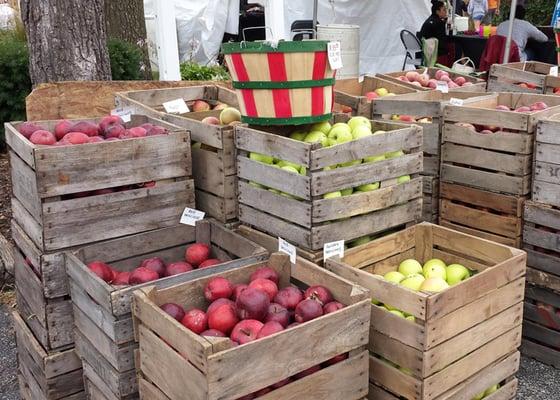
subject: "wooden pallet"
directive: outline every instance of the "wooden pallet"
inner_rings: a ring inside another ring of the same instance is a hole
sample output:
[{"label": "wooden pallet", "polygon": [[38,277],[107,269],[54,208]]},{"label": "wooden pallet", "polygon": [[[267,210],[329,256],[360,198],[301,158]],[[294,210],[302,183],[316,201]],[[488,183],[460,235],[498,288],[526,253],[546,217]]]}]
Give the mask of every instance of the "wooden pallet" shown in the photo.
[{"label": "wooden pallet", "polygon": [[466,186],[444,183],[440,183],[440,196],[439,221],[441,225],[506,245],[520,248],[523,226],[523,207],[526,197],[501,194],[473,188]]},{"label": "wooden pallet", "polygon": [[[336,80],[334,91],[335,110],[337,106],[343,106],[349,108],[352,115],[356,115],[363,116],[367,118],[372,118],[372,106],[375,101],[368,100],[366,96],[367,92],[372,92],[377,89],[384,88],[389,92],[397,95],[417,92],[417,89],[408,88],[397,83],[373,76],[365,76],[362,81],[355,79],[348,79]],[[346,110],[340,109],[344,112]]]},{"label": "wooden pallet", "polygon": [[[520,196],[527,195],[531,190],[531,180],[533,156],[533,143],[538,119],[559,113],[560,98],[553,96],[507,93],[501,93],[462,106],[446,105],[444,112],[444,123],[442,137],[441,178],[443,182],[455,183],[495,192]],[[524,113],[496,110],[496,106],[503,105],[515,108],[525,105],[530,105],[538,101],[544,101],[551,107],[543,111]],[[474,125],[500,127],[499,131],[489,134],[482,134],[455,123],[469,123]]]},{"label": "wooden pallet", "polygon": [[23,317],[18,312],[12,313],[16,338],[18,361],[18,377],[21,395],[26,400],[76,400],[85,398],[82,377],[82,365],[74,349],[59,351],[46,351],[37,340],[24,321]]},{"label": "wooden pallet", "polygon": [[560,127],[560,116],[554,116],[549,118],[539,121],[536,134],[536,144],[534,162],[534,171],[532,189],[532,199],[537,202],[551,205],[560,209],[560,197],[558,194],[560,190],[560,135],[557,134]]},{"label": "wooden pallet", "polygon": [[[317,143],[312,144],[293,140],[283,136],[291,132],[281,128],[272,133],[246,126],[236,126],[236,147],[238,151],[238,177],[240,221],[268,234],[290,241],[300,248],[315,251],[322,249],[325,243],[340,240],[348,241],[418,220],[421,216],[421,195],[422,179],[417,174],[422,171],[421,130],[416,125],[410,126],[373,121],[373,130],[386,130],[384,134],[373,135],[362,139],[326,148]],[[307,167],[307,175],[299,175],[250,159],[249,152],[259,153]],[[324,171],[329,166],[402,149],[406,154],[392,159]],[[325,194],[373,182],[381,182],[380,189],[332,199],[323,199]],[[412,180],[397,185],[396,177],[409,174]],[[254,182],[264,186],[256,187]],[[274,188],[275,192],[265,188]]]},{"label": "wooden pallet", "polygon": [[[135,126],[149,122],[168,128],[171,134],[126,140],[73,146],[51,147],[33,145],[17,131],[20,122],[6,124],[6,140],[9,146],[13,189],[12,211],[14,218],[41,251],[52,251],[176,224],[185,206],[194,207],[194,186],[191,177],[190,135],[185,129],[145,116],[133,115],[129,126]],[[36,121],[40,125],[52,130],[57,121]],[[116,192],[96,195],[92,190],[118,188]],[[144,183],[154,181],[156,186],[143,187]]]},{"label": "wooden pallet", "polygon": [[[458,77],[462,77],[466,79],[466,81],[470,82],[474,85],[462,87],[449,90],[454,93],[466,91],[481,92],[486,92],[486,83],[484,80],[467,75],[451,71],[448,71],[450,78],[454,79]],[[424,87],[419,87],[408,82],[403,82],[397,78],[405,74],[404,70],[390,73],[376,74],[381,78],[392,81],[407,87],[414,88],[420,91],[431,91],[432,89]],[[435,74],[438,68],[429,67],[431,68],[420,68],[415,71],[419,73],[427,73],[431,79],[435,79]]]},{"label": "wooden pallet", "polygon": [[[555,88],[560,87],[560,78],[550,75],[550,68],[555,65],[539,62],[530,61],[532,62],[523,62],[504,64],[494,64],[491,68],[488,77],[487,91],[492,92],[519,92],[537,94],[551,94]],[[533,84],[536,88],[521,87],[520,83]]]},{"label": "wooden pallet", "polygon": [[220,111],[194,112],[180,115],[166,114],[162,103],[181,98],[187,101],[198,99],[203,99],[211,103],[219,101],[235,107],[239,106],[235,92],[225,88],[211,85],[183,88],[161,89],[116,93],[116,104],[120,107],[130,107],[140,113],[163,119],[190,131],[192,141],[198,144],[192,148],[193,164],[193,173],[196,190],[196,207],[223,223],[235,221],[237,217],[237,206],[235,152],[232,127],[203,124],[200,120],[209,116],[219,117]]},{"label": "wooden pallet", "polygon": [[[385,308],[371,304],[370,351],[370,380],[396,394],[405,398],[422,400],[437,399],[449,391],[454,391],[467,379],[506,357],[515,357],[521,342],[522,304],[525,282],[526,254],[522,251],[429,223],[422,223],[414,227],[349,250],[343,259],[333,257],[325,261],[325,268],[351,280],[370,290],[373,298],[415,317],[416,321],[410,321],[388,312]],[[433,294],[410,291],[376,276],[396,269],[399,262],[412,257],[422,262],[437,257],[448,264],[458,262],[477,272],[474,276],[442,292]],[[512,376],[517,369],[516,365],[506,376]],[[487,388],[504,379],[488,382]],[[380,356],[392,363],[382,361]]]},{"label": "wooden pallet", "polygon": [[423,221],[428,222],[437,223],[439,215],[439,180],[431,176],[423,176],[423,196],[422,219]]},{"label": "wooden pallet", "polygon": [[[186,390],[192,400],[203,399],[236,399],[264,388],[327,360],[339,354],[350,353],[348,359],[320,370],[304,379],[295,381],[262,398],[344,399],[361,399],[367,394],[368,386],[367,372],[368,364],[368,354],[365,348],[368,338],[370,299],[367,291],[301,258],[297,258],[296,264],[290,264],[288,255],[275,253],[267,260],[220,274],[234,282],[245,282],[253,271],[264,265],[274,268],[279,274],[282,287],[290,283],[307,286],[320,283],[330,288],[335,298],[347,306],[343,309],[276,334],[232,349],[232,342],[226,338],[209,341],[195,334],[167,316],[158,306],[164,297],[167,301],[176,302],[188,309],[195,307],[204,307],[206,301],[202,295],[202,289],[211,277],[203,278],[165,289],[147,288],[135,292],[133,311],[140,349],[140,367],[143,376],[171,399],[182,399]],[[247,380],[245,377],[258,375],[258,379]],[[188,361],[179,354],[189,354]],[[300,338],[295,346],[295,337]]]}]

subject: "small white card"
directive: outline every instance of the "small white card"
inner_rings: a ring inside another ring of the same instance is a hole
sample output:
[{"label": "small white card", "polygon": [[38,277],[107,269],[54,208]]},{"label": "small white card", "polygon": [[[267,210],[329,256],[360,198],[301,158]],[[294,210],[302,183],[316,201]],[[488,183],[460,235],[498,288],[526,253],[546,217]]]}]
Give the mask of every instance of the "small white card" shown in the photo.
[{"label": "small white card", "polygon": [[339,69],[343,67],[341,55],[341,45],[339,41],[332,41],[327,44],[328,58],[331,69],[335,70]]},{"label": "small white card", "polygon": [[134,110],[130,107],[124,107],[122,108],[118,108],[111,110],[111,115],[116,115],[120,117],[123,121],[125,123],[130,122],[132,114],[134,114]]},{"label": "small white card", "polygon": [[549,75],[553,76],[558,77],[559,68],[558,66],[554,66],[550,68]]},{"label": "small white card", "polygon": [[437,89],[443,93],[447,93],[449,92],[449,88],[447,82],[443,81],[437,81],[436,91]]},{"label": "small white card", "polygon": [[279,237],[278,238],[278,251],[289,255],[290,261],[293,264],[297,263],[296,262],[296,250],[295,246],[292,245],[283,239]]},{"label": "small white card", "polygon": [[450,99],[450,104],[456,106],[463,106],[464,102],[463,99],[453,98]]},{"label": "small white card", "polygon": [[323,259],[325,260],[331,257],[335,256],[339,256],[341,258],[345,257],[344,256],[344,240],[340,240],[340,241],[325,243],[323,249]]},{"label": "small white card", "polygon": [[187,113],[190,111],[184,99],[180,98],[178,99],[163,103],[163,106],[166,112],[172,114],[182,114]]},{"label": "small white card", "polygon": [[186,207],[183,212],[181,216],[180,223],[192,226],[195,226],[197,221],[202,220],[206,213],[201,211],[187,207]]}]

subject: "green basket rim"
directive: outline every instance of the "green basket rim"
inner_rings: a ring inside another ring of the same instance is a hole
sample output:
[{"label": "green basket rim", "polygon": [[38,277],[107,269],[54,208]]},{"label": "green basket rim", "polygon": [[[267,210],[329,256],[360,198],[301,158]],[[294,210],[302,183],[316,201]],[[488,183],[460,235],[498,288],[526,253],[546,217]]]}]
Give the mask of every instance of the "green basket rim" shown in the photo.
[{"label": "green basket rim", "polygon": [[287,89],[308,88],[317,87],[334,86],[335,82],[335,78],[326,78],[328,79],[316,80],[288,81],[277,82],[267,81],[247,81],[243,82],[237,81],[232,81],[232,87],[235,89]]},{"label": "green basket rim", "polygon": [[279,41],[276,47],[274,47],[267,42],[263,41],[259,42],[231,42],[222,44],[222,51],[224,54],[243,53],[262,53],[277,52],[290,53],[318,51],[327,51],[327,47],[328,41],[309,40],[307,41]]},{"label": "green basket rim", "polygon": [[283,118],[261,117],[252,117],[242,116],[241,121],[248,124],[255,125],[301,125],[320,122],[332,119],[332,113],[322,114],[324,115],[314,116],[299,117]]}]

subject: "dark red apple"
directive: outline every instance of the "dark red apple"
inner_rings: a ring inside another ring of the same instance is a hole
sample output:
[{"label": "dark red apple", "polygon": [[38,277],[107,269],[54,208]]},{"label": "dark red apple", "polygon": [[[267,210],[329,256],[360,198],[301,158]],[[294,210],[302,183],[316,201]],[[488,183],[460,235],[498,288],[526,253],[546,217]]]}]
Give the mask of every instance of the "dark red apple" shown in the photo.
[{"label": "dark red apple", "polygon": [[227,304],[228,304],[235,308],[235,303],[231,300],[227,298],[221,298],[217,299],[211,303],[207,310],[207,313],[211,313],[213,310],[222,305]]},{"label": "dark red apple", "polygon": [[158,126],[153,126],[149,129],[147,129],[146,136],[166,135],[169,133],[165,128]]},{"label": "dark red apple", "polygon": [[243,320],[236,324],[231,333],[230,338],[241,345],[248,343],[257,339],[258,334],[263,327],[263,323],[257,320],[251,319]]},{"label": "dark red apple", "polygon": [[225,278],[221,277],[213,277],[206,285],[204,291],[204,296],[208,301],[212,302],[220,298],[228,298],[232,296],[233,290],[233,286],[230,281]]},{"label": "dark red apple", "polygon": [[140,267],[144,267],[156,272],[161,277],[165,276],[166,268],[164,261],[161,258],[157,257],[153,257],[144,260],[141,262]]},{"label": "dark red apple", "polygon": [[287,326],[287,329],[289,329],[297,326],[301,324],[302,323],[296,322],[295,322],[291,323],[291,324]]},{"label": "dark red apple", "polygon": [[271,321],[275,321],[279,323],[284,327],[288,327],[290,320],[290,314],[288,310],[284,307],[279,304],[275,303],[270,303],[267,314],[264,321],[267,322]]},{"label": "dark red apple", "polygon": [[218,259],[208,259],[201,263],[198,268],[205,268],[209,267],[222,263],[222,261]]},{"label": "dark red apple", "polygon": [[190,264],[194,266],[198,266],[205,261],[210,258],[211,250],[209,246],[205,243],[195,243],[187,248],[185,252],[185,260]]},{"label": "dark red apple", "polygon": [[303,294],[300,289],[293,286],[289,286],[284,288],[279,290],[279,291],[272,301],[279,304],[289,310],[294,310],[296,307],[304,298]]},{"label": "dark red apple", "polygon": [[342,303],[335,301],[328,303],[323,307],[323,312],[324,314],[328,314],[336,311],[345,307],[344,306]]},{"label": "dark red apple", "polygon": [[104,117],[99,124],[99,128],[103,135],[104,134],[105,134],[108,128],[112,125],[119,124],[119,125],[123,125],[125,124],[121,117],[117,115],[110,115]]},{"label": "dark red apple", "polygon": [[303,296],[307,299],[313,299],[319,301],[323,305],[333,301],[334,299],[330,290],[325,287],[321,285],[318,285],[309,287],[305,292]]},{"label": "dark red apple", "polygon": [[111,266],[101,261],[94,261],[87,264],[88,268],[96,275],[105,282],[109,282],[113,279],[113,275]]},{"label": "dark red apple", "polygon": [[88,136],[97,136],[99,133],[99,127],[97,124],[90,122],[85,121],[81,121],[73,125],[70,131],[75,132],[81,132],[87,135]]},{"label": "dark red apple", "polygon": [[119,138],[124,135],[125,135],[126,131],[125,127],[123,125],[117,124],[113,124],[108,127],[104,130],[104,135],[106,139],[112,139],[114,140]]},{"label": "dark red apple", "polygon": [[253,281],[259,278],[271,280],[272,281],[277,285],[279,284],[279,276],[277,272],[277,271],[270,267],[261,267],[252,273],[250,277],[250,281]]},{"label": "dark red apple", "polygon": [[117,273],[112,282],[112,284],[117,286],[120,285],[129,285],[129,281],[131,273],[131,272],[126,271],[122,271]]},{"label": "dark red apple", "polygon": [[270,301],[272,301],[278,292],[278,288],[276,284],[272,280],[261,278],[257,278],[251,281],[249,285],[250,288],[255,288],[263,291],[268,294]]},{"label": "dark red apple", "polygon": [[37,131],[33,132],[29,138],[29,141],[37,145],[49,145],[47,146],[54,145],[56,142],[56,138],[54,134],[48,131],[44,130],[35,130]]},{"label": "dark red apple", "polygon": [[54,133],[56,137],[57,140],[61,140],[66,134],[70,132],[73,125],[70,121],[65,120],[62,120],[58,121],[54,128]]},{"label": "dark red apple", "polygon": [[301,323],[309,321],[323,315],[323,309],[321,303],[318,301],[310,298],[306,299],[299,303],[295,310],[295,321]]},{"label": "dark red apple", "polygon": [[210,329],[215,329],[228,335],[239,320],[238,319],[237,314],[235,308],[227,304],[225,304],[218,307],[208,314],[208,325]]},{"label": "dark red apple", "polygon": [[258,333],[257,338],[258,339],[272,335],[276,333],[284,330],[284,328],[279,322],[273,321],[269,321],[264,324]]},{"label": "dark red apple", "polygon": [[165,276],[171,276],[191,271],[194,269],[191,265],[185,262],[181,261],[178,262],[170,263],[166,268],[165,272]]},{"label": "dark red apple", "polygon": [[255,319],[261,321],[265,318],[268,312],[268,308],[270,304],[270,300],[268,294],[258,289],[250,288],[250,287],[240,293],[236,300],[236,306],[238,315],[240,319]]},{"label": "dark red apple", "polygon": [[185,314],[183,307],[175,303],[166,303],[159,307],[163,310],[163,311],[171,316],[171,317],[180,322],[184,318]]},{"label": "dark red apple", "polygon": [[137,267],[131,274],[128,282],[132,285],[145,283],[156,280],[160,278],[156,272],[144,267]]},{"label": "dark red apple", "polygon": [[29,139],[34,132],[38,130],[45,130],[44,128],[32,122],[24,122],[18,127],[18,131],[26,138]]},{"label": "dark red apple", "polygon": [[249,287],[247,284],[235,284],[233,287],[233,292],[231,297],[233,301],[237,301],[236,300],[240,293]]},{"label": "dark red apple", "polygon": [[195,333],[199,334],[203,332],[208,329],[208,321],[209,319],[207,314],[203,311],[199,309],[192,309],[187,311],[184,316],[181,320],[181,324]]}]

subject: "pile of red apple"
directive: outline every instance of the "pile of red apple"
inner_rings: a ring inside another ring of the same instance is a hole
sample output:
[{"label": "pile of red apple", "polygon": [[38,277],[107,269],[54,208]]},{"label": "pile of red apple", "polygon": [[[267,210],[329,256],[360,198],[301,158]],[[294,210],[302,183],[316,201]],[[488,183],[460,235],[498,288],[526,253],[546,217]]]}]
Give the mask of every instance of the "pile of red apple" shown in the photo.
[{"label": "pile of red apple", "polygon": [[449,72],[442,70],[437,70],[432,78],[426,73],[421,74],[416,71],[409,71],[404,75],[398,77],[397,79],[419,87],[423,87],[432,89],[436,89],[438,81],[446,82],[449,89],[474,85],[471,82],[467,81],[465,77],[460,76],[453,79],[450,77]]},{"label": "pile of red apple", "polygon": [[206,101],[202,99],[198,99],[191,101],[187,102],[187,104],[192,111],[195,112],[201,112],[213,110],[222,110],[228,107],[228,105],[224,103],[218,102],[213,106],[209,103]]},{"label": "pile of red apple", "polygon": [[142,137],[168,134],[168,130],[162,127],[150,123],[146,123],[136,127],[126,128],[125,124],[119,116],[110,115],[103,118],[99,124],[91,122],[83,121],[74,123],[67,120],[62,120],[58,121],[52,132],[41,126],[33,122],[25,122],[20,125],[18,129],[19,133],[34,144],[39,145],[54,146],[78,145],[83,144],[126,139],[130,139]]},{"label": "pile of red apple", "polygon": [[[278,287],[279,275],[273,268],[266,266],[258,269],[252,273],[248,283],[234,284],[224,277],[215,277],[209,280],[204,289],[203,294],[209,305],[205,311],[197,308],[186,310],[176,303],[165,303],[160,308],[191,331],[201,336],[222,337],[229,337],[234,346],[242,345],[274,334],[312,320],[326,314],[334,312],[346,306],[334,299],[330,289],[320,285],[310,287],[303,291],[294,286]],[[323,365],[314,366],[280,382],[249,395],[240,398],[246,400],[261,396],[292,381],[314,373],[324,367],[346,359],[347,353],[326,361]]]},{"label": "pile of red apple", "polygon": [[211,250],[210,246],[204,243],[196,243],[189,246],[185,251],[185,259],[167,264],[161,258],[157,257],[148,258],[143,260],[138,267],[131,271],[118,271],[110,265],[100,261],[96,261],[90,262],[87,266],[94,274],[104,281],[115,286],[124,286],[141,284],[157,280],[161,278],[175,275],[191,271],[195,269],[205,268],[213,266],[222,262],[221,260],[215,258],[211,258]]}]

